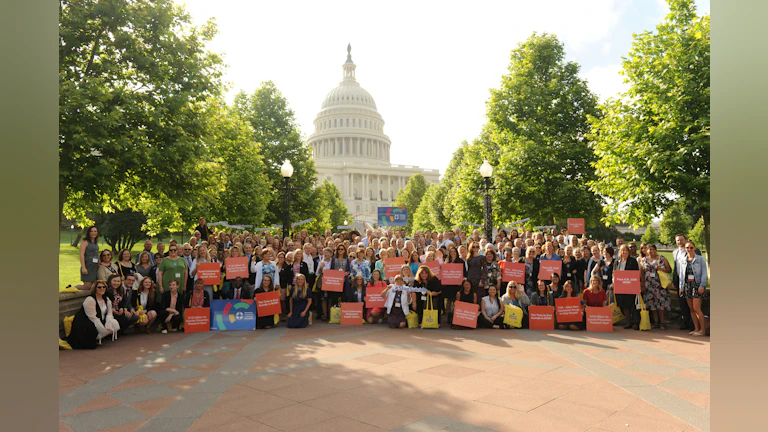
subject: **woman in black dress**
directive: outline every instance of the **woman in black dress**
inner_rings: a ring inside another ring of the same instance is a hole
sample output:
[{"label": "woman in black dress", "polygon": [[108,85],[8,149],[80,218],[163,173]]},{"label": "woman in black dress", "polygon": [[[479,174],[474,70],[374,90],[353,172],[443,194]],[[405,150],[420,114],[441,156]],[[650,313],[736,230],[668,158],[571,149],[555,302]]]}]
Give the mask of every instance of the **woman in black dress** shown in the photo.
[{"label": "woman in black dress", "polygon": [[[467,303],[472,303],[477,304],[478,300],[477,298],[477,294],[473,287],[472,283],[468,279],[464,279],[460,291],[456,295],[455,300]],[[456,325],[451,324],[451,328],[456,329],[467,329],[467,327]]]},{"label": "woman in black dress", "polygon": [[112,315],[111,301],[105,296],[107,285],[105,282],[97,279],[92,285],[90,294],[83,302],[82,306],[75,316],[72,324],[72,328],[67,340],[71,347],[75,349],[95,349],[98,343],[104,337],[110,335],[115,331],[120,330],[118,325],[116,330],[112,327],[116,323]]},{"label": "woman in black dress", "polygon": [[485,296],[487,279],[488,268],[486,258],[478,253],[480,248],[478,242],[471,242],[465,260],[466,274],[466,278],[470,280],[475,288],[477,294],[477,298],[479,299]]},{"label": "woman in black dress", "polygon": [[91,290],[92,285],[97,279],[97,274],[99,266],[99,258],[98,240],[99,234],[98,230],[95,226],[91,226],[86,231],[86,236],[81,243],[79,251],[81,268],[80,268],[82,285],[78,285],[77,288],[83,290]]},{"label": "woman in black dress", "polygon": [[[639,331],[640,316],[639,311],[636,309],[635,302],[637,295],[629,294],[615,294],[617,305],[621,308],[627,321],[625,329],[632,328]],[[635,258],[630,256],[629,246],[622,244],[619,250],[619,259],[613,261],[613,271],[622,270],[640,270],[639,264]],[[642,272],[640,272],[640,278],[641,294],[645,294],[644,280]]]},{"label": "woman in black dress", "polygon": [[[456,299],[456,294],[461,290],[461,285],[445,285],[443,288],[443,295],[447,300],[446,311],[448,311],[447,318],[448,323],[452,322],[453,309],[453,305]],[[466,276],[466,269],[464,260],[460,256],[458,250],[455,246],[449,246],[447,263],[454,263],[462,265],[463,275]]]},{"label": "woman in black dress", "polygon": [[[256,294],[260,294],[272,291],[274,290],[274,286],[272,278],[269,274],[264,274],[261,280],[261,285],[255,290],[254,295],[254,299]],[[275,322],[274,315],[269,315],[265,316],[257,316],[256,329],[270,329],[275,326]],[[258,315],[258,309],[257,312]]]},{"label": "woman in black dress", "polygon": [[296,282],[289,300],[291,313],[287,321],[287,328],[305,328],[309,323],[309,317],[312,300],[311,294],[307,288],[306,275],[299,273],[296,277]]}]

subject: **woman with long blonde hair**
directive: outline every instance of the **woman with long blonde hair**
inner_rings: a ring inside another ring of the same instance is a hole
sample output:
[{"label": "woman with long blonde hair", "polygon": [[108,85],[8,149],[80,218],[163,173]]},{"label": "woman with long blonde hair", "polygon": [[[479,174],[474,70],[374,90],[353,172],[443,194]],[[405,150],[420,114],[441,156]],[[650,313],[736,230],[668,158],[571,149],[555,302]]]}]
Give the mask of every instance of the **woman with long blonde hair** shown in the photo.
[{"label": "woman with long blonde hair", "polygon": [[308,292],[306,278],[304,274],[298,273],[296,277],[295,285],[289,298],[290,308],[291,313],[287,321],[287,327],[292,328],[304,328],[309,325],[310,317],[310,310],[312,303],[312,296]]}]

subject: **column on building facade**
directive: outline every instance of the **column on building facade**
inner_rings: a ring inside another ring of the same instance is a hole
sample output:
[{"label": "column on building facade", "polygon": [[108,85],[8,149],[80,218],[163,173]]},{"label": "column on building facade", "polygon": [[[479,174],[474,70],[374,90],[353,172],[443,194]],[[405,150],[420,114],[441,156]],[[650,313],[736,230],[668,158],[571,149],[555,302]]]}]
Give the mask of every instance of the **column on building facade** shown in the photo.
[{"label": "column on building facade", "polygon": [[364,172],[363,177],[363,200],[367,201],[369,200],[368,183],[368,174]]}]

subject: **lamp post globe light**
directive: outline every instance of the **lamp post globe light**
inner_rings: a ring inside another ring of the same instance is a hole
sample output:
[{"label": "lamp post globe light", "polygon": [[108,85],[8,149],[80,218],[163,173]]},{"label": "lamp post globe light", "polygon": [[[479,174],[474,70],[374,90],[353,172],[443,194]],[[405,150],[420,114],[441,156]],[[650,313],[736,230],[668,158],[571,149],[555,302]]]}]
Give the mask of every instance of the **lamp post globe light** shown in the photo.
[{"label": "lamp post globe light", "polygon": [[492,219],[491,198],[490,194],[491,186],[491,179],[493,171],[493,168],[486,159],[479,169],[481,175],[484,179],[485,182],[484,187],[484,230],[487,241],[491,242],[493,241],[492,234]]},{"label": "lamp post globe light", "polygon": [[284,193],[283,200],[283,238],[287,238],[289,235],[290,218],[289,214],[290,202],[290,192],[293,188],[289,187],[289,181],[293,174],[294,169],[289,160],[286,159],[280,169],[281,174],[285,181],[284,187],[282,189]]}]

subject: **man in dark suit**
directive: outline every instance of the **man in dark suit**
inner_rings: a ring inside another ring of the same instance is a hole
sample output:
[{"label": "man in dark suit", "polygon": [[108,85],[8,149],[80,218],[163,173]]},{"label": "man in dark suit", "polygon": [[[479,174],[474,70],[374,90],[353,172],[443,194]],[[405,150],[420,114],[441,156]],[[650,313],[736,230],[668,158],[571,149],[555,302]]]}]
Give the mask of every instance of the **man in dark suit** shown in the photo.
[{"label": "man in dark suit", "polygon": [[232,287],[227,294],[227,299],[253,299],[253,291],[244,287],[243,280],[241,277],[236,277],[232,283]]}]

